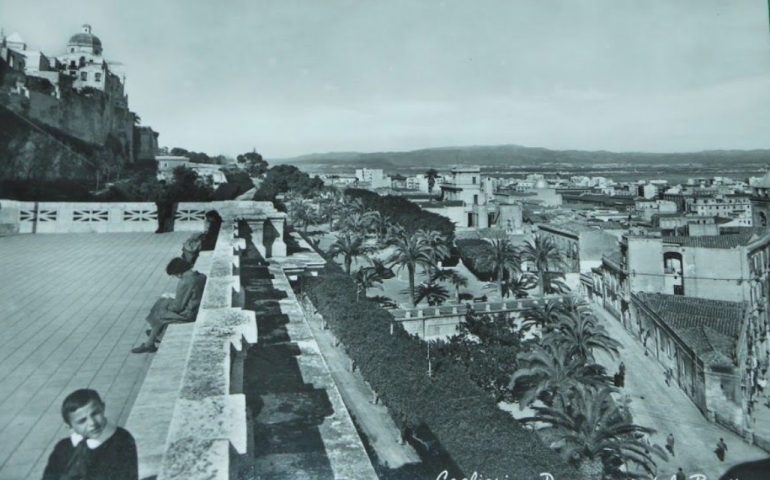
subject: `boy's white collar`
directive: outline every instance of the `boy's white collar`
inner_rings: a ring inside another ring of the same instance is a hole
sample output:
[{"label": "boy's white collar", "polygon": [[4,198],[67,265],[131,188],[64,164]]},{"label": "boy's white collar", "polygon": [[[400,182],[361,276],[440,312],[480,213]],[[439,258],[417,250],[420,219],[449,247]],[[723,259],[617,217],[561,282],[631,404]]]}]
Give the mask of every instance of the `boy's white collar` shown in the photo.
[{"label": "boy's white collar", "polygon": [[[96,449],[114,435],[117,429],[115,425],[108,421],[108,422],[101,433],[98,437],[85,439],[88,449]],[[84,440],[84,437],[78,433],[72,432],[70,438],[73,446],[77,446],[80,442]]]}]

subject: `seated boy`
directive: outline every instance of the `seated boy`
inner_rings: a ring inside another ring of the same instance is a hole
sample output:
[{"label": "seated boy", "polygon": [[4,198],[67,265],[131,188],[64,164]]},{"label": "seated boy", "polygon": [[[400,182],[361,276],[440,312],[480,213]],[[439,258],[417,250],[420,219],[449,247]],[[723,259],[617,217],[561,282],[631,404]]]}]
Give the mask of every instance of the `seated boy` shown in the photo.
[{"label": "seated boy", "polygon": [[150,327],[147,340],[140,346],[132,349],[133,353],[155,352],[157,348],[155,344],[158,337],[165,326],[171,323],[186,322],[191,322],[195,320],[205,286],[206,276],[192,269],[191,264],[183,259],[178,257],[171,260],[166,268],[166,274],[179,278],[175,295],[172,299],[165,295],[158,299],[152,308],[146,320]]},{"label": "seated boy", "polygon": [[59,441],[50,456],[42,480],[72,480],[77,479],[100,480],[138,480],[137,450],[133,437],[126,430],[111,423],[104,415],[105,405],[96,391],[89,389],[79,389],[66,396],[61,408],[62,417],[71,430],[71,436]]}]

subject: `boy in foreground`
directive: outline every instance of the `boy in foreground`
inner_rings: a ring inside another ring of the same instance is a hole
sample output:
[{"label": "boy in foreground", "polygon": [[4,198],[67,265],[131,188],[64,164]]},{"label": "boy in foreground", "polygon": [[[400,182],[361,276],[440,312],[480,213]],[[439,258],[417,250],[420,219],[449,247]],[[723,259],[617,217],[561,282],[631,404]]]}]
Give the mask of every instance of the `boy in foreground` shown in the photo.
[{"label": "boy in foreground", "polygon": [[63,402],[61,412],[65,423],[71,430],[70,436],[58,442],[50,456],[42,480],[138,480],[137,450],[134,439],[128,431],[111,423],[104,415],[105,405],[96,391],[89,389],[80,389],[69,394]]}]

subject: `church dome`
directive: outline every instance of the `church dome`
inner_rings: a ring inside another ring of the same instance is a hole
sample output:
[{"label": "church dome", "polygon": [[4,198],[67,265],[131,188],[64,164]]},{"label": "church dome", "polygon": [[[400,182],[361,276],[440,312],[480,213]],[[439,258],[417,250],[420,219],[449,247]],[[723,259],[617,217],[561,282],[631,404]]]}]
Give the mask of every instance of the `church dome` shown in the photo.
[{"label": "church dome", "polygon": [[83,31],[72,36],[69,40],[68,47],[85,47],[91,49],[95,55],[101,54],[102,50],[102,45],[99,38],[91,33],[91,29],[90,25],[83,25]]}]

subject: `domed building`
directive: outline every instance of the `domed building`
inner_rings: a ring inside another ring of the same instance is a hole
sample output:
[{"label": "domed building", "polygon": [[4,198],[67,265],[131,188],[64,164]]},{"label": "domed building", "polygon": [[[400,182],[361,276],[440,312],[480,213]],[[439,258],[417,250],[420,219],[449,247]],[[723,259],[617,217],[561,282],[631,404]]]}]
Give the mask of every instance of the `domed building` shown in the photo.
[{"label": "domed building", "polygon": [[80,90],[87,87],[103,91],[110,96],[116,99],[123,98],[123,85],[119,78],[109,70],[108,64],[102,55],[103,50],[101,40],[93,33],[90,25],[84,24],[81,31],[71,36],[67,44],[65,53],[57,57],[63,74],[67,74],[73,78],[73,88]]}]

